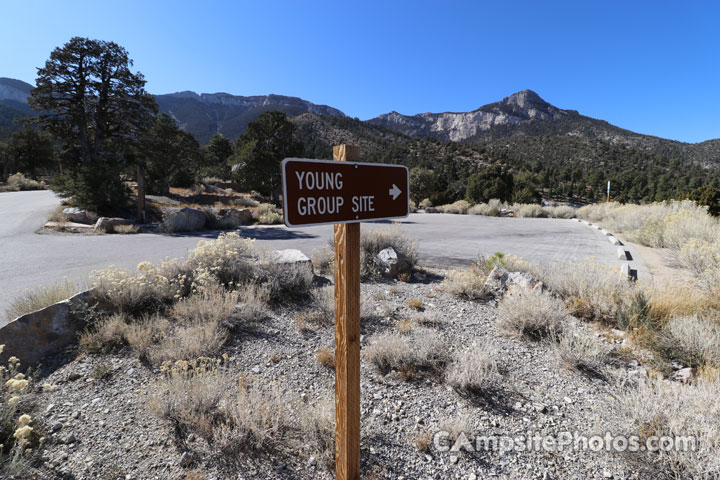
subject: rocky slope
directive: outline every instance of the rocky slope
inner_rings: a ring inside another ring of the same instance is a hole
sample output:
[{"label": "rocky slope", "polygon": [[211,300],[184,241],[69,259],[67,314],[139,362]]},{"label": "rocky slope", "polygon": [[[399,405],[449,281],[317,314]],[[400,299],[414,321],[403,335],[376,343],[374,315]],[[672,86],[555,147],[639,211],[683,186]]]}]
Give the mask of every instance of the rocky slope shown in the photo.
[{"label": "rocky slope", "polygon": [[213,134],[220,133],[232,139],[243,133],[248,123],[264,112],[272,110],[279,110],[291,117],[305,113],[341,117],[346,116],[340,110],[324,105],[318,105],[299,98],[279,95],[253,96],[248,97],[231,95],[226,93],[203,94],[188,91],[156,96],[160,111],[170,114],[184,128],[195,136],[201,144],[206,143]]},{"label": "rocky slope", "polygon": [[[485,395],[460,393],[447,385],[440,376],[426,375],[406,382],[397,370],[383,375],[367,359],[362,362],[362,478],[389,479],[463,479],[495,478],[511,480],[534,478],[539,479],[636,478],[616,454],[568,451],[440,451],[431,440],[437,431],[457,429],[471,436],[476,434],[506,436],[533,433],[552,436],[564,431],[590,432],[607,427],[604,416],[612,411],[612,395],[618,392],[613,383],[563,368],[547,344],[504,337],[498,332],[495,301],[475,302],[461,301],[438,289],[436,283],[394,283],[362,284],[363,300],[368,306],[363,322],[361,342],[364,350],[383,334],[395,332],[404,318],[424,318],[429,326],[422,327],[447,346],[451,355],[468,346],[491,340],[500,371],[494,388]],[[57,387],[41,394],[38,420],[47,426],[46,441],[39,453],[39,478],[211,479],[250,478],[279,479],[333,479],[326,463],[332,456],[332,444],[327,452],[306,452],[296,447],[276,445],[265,451],[241,452],[230,465],[217,449],[195,434],[180,440],[172,425],[157,418],[148,407],[157,393],[156,383],[161,374],[125,349],[112,355],[83,355],[71,348],[56,359],[61,365],[41,380]],[[325,405],[332,419],[333,371],[316,360],[316,352],[334,342],[332,326],[297,332],[294,310],[278,309],[265,322],[233,338],[226,353],[235,358],[233,372],[244,372],[293,395],[294,407],[299,413],[316,405]],[[410,299],[422,299],[424,312],[419,314],[408,307]],[[629,372],[630,366],[619,365],[620,372]],[[609,342],[600,335],[598,341]]]}]

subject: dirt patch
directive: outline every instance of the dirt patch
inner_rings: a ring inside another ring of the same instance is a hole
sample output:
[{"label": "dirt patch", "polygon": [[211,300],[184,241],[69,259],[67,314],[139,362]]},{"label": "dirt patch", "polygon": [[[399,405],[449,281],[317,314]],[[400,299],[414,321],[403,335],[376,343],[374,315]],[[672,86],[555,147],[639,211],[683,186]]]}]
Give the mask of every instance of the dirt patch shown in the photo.
[{"label": "dirt patch", "polygon": [[649,247],[634,243],[626,242],[629,245],[633,247],[641,256],[652,276],[653,282],[656,285],[666,284],[674,282],[694,282],[695,279],[692,273],[686,269],[678,267],[673,260],[671,250],[667,249]]}]

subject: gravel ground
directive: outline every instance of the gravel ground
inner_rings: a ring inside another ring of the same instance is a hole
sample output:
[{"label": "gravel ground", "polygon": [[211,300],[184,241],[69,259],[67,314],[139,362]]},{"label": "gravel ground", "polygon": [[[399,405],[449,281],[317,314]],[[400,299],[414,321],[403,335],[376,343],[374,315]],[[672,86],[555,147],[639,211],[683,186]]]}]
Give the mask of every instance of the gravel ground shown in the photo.
[{"label": "gravel ground", "polygon": [[[442,271],[438,270],[424,283],[375,283],[362,285],[363,301],[375,308],[374,314],[363,320],[361,346],[366,348],[380,332],[397,332],[397,322],[413,314],[406,301],[421,298],[425,315],[435,320],[431,327],[446,344],[449,354],[489,338],[496,350],[499,374],[495,387],[483,396],[460,394],[444,383],[441,375],[427,375],[405,382],[396,371],[383,376],[365,357],[362,364],[362,469],[365,478],[410,479],[564,479],[635,478],[619,457],[607,452],[575,451],[441,452],[432,445],[426,451],[418,448],[415,440],[449,422],[465,422],[467,435],[557,435],[564,431],[589,435],[605,432],[604,419],[611,414],[612,384],[562,367],[548,344],[501,336],[496,325],[496,299],[482,302],[462,301],[440,290]],[[125,350],[113,355],[86,356],[72,349],[48,361],[53,371],[39,381],[57,385],[57,390],[39,393],[41,418],[49,432],[41,449],[41,478],[84,479],[235,479],[240,478],[319,479],[335,477],[320,459],[282,447],[236,458],[231,467],[218,461],[210,446],[191,435],[186,445],[176,440],[171,426],[153,415],[147,406],[154,391],[153,382],[160,374]],[[322,326],[301,334],[293,319],[301,306],[277,308],[267,322],[238,332],[227,345],[226,352],[234,357],[237,369],[273,382],[290,394],[300,408],[333,398],[334,373],[314,359],[317,348],[333,345],[334,328]],[[598,331],[598,338],[607,342],[621,342],[612,338]],[[108,374],[97,380],[100,372]]]}]

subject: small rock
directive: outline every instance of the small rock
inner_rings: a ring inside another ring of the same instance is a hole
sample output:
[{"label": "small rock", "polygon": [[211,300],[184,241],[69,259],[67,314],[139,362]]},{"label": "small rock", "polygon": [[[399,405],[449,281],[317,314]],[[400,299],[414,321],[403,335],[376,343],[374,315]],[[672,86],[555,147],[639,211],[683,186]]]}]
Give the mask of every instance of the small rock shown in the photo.
[{"label": "small rock", "polygon": [[189,452],[183,452],[183,453],[180,458],[179,463],[179,464],[182,468],[186,468],[190,466],[193,462],[193,461],[192,457],[187,453]]},{"label": "small rock", "polygon": [[458,461],[458,456],[453,455],[451,456],[450,457],[450,463],[452,464],[456,464]]},{"label": "small rock", "polygon": [[383,273],[386,277],[395,278],[400,274],[408,270],[409,266],[405,257],[390,246],[380,251],[376,256],[374,260],[375,264],[381,268]]},{"label": "small rock", "polygon": [[134,371],[135,371],[134,368],[131,368],[127,370],[126,374],[130,376],[133,375]]},{"label": "small rock", "polygon": [[689,367],[678,370],[672,374],[671,379],[675,381],[680,381],[678,382],[686,383],[690,382],[695,378],[696,374],[696,369]]},{"label": "small rock", "polygon": [[259,374],[261,370],[259,366],[257,365],[250,370],[254,373],[257,374]]}]

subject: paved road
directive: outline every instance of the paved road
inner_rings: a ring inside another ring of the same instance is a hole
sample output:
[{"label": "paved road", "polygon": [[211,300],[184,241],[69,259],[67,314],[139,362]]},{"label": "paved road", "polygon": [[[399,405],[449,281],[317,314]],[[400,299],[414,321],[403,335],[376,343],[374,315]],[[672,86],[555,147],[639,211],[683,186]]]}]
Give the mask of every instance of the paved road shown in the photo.
[{"label": "paved road", "polygon": [[[218,232],[177,235],[142,234],[134,235],[111,235],[35,234],[45,221],[47,214],[59,204],[59,200],[49,191],[0,193],[0,312],[4,311],[11,299],[20,291],[42,285],[52,284],[65,278],[81,283],[86,282],[91,271],[113,265],[126,269],[134,269],[139,262],[146,260],[153,262],[183,256],[203,238],[215,238]],[[598,232],[572,220],[497,218],[440,214],[414,214],[402,222],[402,229],[419,241],[420,255],[425,264],[439,266],[467,266],[481,254],[490,255],[498,251],[521,256],[530,261],[548,264],[564,259],[581,260],[592,259],[606,264],[621,265],[615,256],[616,249]],[[283,226],[244,227],[242,234],[257,239],[257,246],[275,249],[297,248],[308,254],[326,244],[332,236],[332,226],[321,226],[290,230]],[[363,230],[390,228],[390,221],[363,225]],[[639,269],[641,276],[645,271],[639,255],[635,255],[634,267]]]}]

